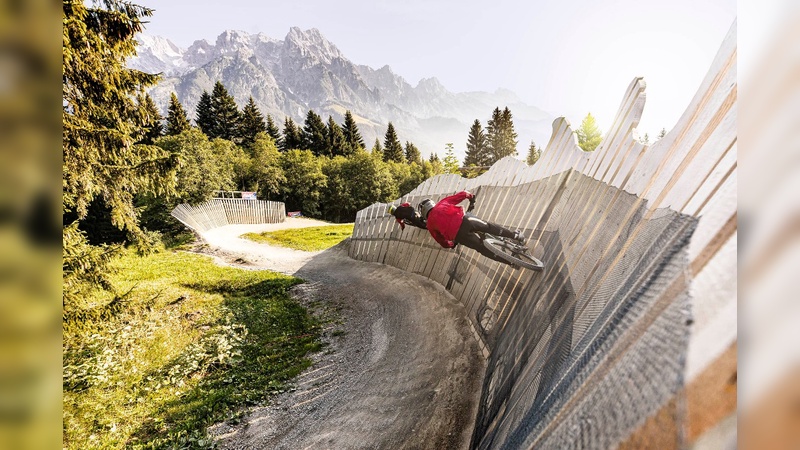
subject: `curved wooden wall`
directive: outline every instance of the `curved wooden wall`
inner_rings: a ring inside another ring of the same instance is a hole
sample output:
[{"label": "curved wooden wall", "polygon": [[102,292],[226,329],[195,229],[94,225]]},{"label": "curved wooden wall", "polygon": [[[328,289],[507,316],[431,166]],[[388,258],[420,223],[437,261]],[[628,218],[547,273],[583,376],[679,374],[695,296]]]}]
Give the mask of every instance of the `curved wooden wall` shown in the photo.
[{"label": "curved wooden wall", "polygon": [[200,234],[211,229],[230,224],[246,224],[279,223],[285,221],[286,212],[284,203],[272,201],[241,199],[214,198],[206,202],[196,205],[180,204],[171,212],[172,216],[197,233]]},{"label": "curved wooden wall", "polygon": [[408,227],[402,232],[380,203],[358,212],[350,252],[352,258],[391,265],[436,280],[464,304],[476,336],[489,360],[473,440],[475,448],[591,448],[628,447],[677,448],[708,442],[716,436],[735,436],[736,380],[736,238],[737,232],[736,27],[734,23],[698,91],[673,129],[653,145],[645,146],[631,138],[645,106],[645,82],[636,77],[626,91],[614,122],[598,149],[590,153],[580,151],[569,123],[561,117],[553,123],[553,134],[539,161],[530,167],[511,157],[498,161],[488,172],[472,180],[446,174],[427,180],[399,201],[436,200],[464,189],[478,193],[475,215],[513,229],[522,229],[548,268],[542,273],[511,269],[468,249],[443,249],[423,230]]}]

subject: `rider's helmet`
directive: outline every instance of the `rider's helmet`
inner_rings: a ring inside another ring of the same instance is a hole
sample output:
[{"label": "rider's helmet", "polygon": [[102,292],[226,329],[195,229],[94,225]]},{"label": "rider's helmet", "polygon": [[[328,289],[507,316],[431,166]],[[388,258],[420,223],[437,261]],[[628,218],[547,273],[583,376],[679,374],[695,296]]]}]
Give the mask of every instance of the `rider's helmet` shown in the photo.
[{"label": "rider's helmet", "polygon": [[435,204],[432,200],[428,199],[425,199],[418,204],[418,209],[420,213],[421,216],[425,219],[427,219],[428,213],[432,210],[435,205]]},{"label": "rider's helmet", "polygon": [[396,209],[397,209],[395,205],[391,204],[390,204],[387,209],[387,213],[393,215],[394,215]]}]

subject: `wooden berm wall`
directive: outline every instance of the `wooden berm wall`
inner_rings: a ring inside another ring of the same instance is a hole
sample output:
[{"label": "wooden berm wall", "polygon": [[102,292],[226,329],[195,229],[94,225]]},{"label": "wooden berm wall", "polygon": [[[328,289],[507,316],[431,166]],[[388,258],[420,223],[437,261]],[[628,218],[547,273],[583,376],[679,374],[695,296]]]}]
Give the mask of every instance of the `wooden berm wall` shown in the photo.
[{"label": "wooden berm wall", "polygon": [[489,361],[472,445],[476,448],[698,448],[733,439],[736,433],[737,165],[737,115],[736,27],[734,23],[702,84],[673,129],[652,145],[644,145],[632,137],[645,106],[645,82],[636,77],[626,90],[613,124],[594,153],[582,152],[569,123],[562,117],[553,122],[553,134],[539,161],[531,167],[511,157],[500,160],[486,173],[472,180],[445,174],[429,179],[394,203],[439,199],[464,189],[478,194],[475,213],[479,217],[524,232],[535,254],[548,265],[544,272],[517,270],[487,259],[468,248],[443,249],[423,230],[407,227],[403,232],[386,212],[387,204],[375,204],[358,212],[348,254],[355,259],[391,265],[438,282],[463,303],[476,337]]},{"label": "wooden berm wall", "polygon": [[171,212],[172,216],[197,233],[200,234],[211,229],[230,224],[248,224],[279,223],[285,221],[286,212],[284,203],[271,201],[246,199],[214,198],[206,202],[196,205],[180,204]]}]

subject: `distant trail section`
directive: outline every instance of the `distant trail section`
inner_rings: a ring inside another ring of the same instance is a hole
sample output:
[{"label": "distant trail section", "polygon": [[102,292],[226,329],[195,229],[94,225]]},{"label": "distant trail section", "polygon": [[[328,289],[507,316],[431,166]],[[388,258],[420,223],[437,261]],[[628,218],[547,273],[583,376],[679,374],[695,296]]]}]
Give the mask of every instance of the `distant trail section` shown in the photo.
[{"label": "distant trail section", "polygon": [[330,223],[313,219],[288,217],[283,223],[263,224],[236,224],[220,226],[201,233],[203,239],[208,247],[204,252],[220,257],[224,260],[255,268],[267,269],[287,274],[291,274],[321,252],[306,252],[278,246],[273,246],[252,241],[241,237],[243,234],[267,232],[284,229],[313,227],[331,225]]},{"label": "distant trail section", "polygon": [[240,424],[219,424],[210,429],[222,449],[376,448],[419,448],[468,449],[477,411],[478,397],[486,364],[468,323],[464,307],[437,283],[385,265],[355,261],[347,256],[349,240],[323,252],[303,252],[261,244],[239,238],[242,233],[305,226],[319,226],[325,222],[288,218],[285,223],[266,225],[231,225],[214,229],[203,235],[208,245],[203,252],[216,256],[231,265],[253,269],[268,269],[296,275],[307,281],[293,289],[292,295],[307,306],[313,303],[338,313],[341,323],[323,333],[327,348],[312,357],[314,364],[296,379],[294,390],[280,395],[266,406],[251,409]]}]

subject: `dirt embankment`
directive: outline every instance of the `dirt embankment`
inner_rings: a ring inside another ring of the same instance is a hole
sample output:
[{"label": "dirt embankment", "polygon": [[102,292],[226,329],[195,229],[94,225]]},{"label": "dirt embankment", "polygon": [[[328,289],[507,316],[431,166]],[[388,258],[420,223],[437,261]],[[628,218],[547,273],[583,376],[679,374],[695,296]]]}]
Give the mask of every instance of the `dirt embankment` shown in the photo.
[{"label": "dirt embankment", "polygon": [[269,405],[253,409],[240,424],[218,424],[211,429],[223,449],[295,449],[404,448],[459,449],[468,447],[485,365],[469,328],[462,305],[440,286],[426,279],[384,265],[354,261],[347,257],[347,242],[327,251],[310,253],[278,248],[238,239],[244,226],[229,226],[214,230],[206,251],[230,263],[256,269],[272,269],[297,275],[308,282],[294,288],[293,293],[302,303],[320,305],[323,311],[335,311],[340,322],[331,324],[325,333],[326,349],[313,356],[314,364],[296,379],[294,389],[275,398]]}]

